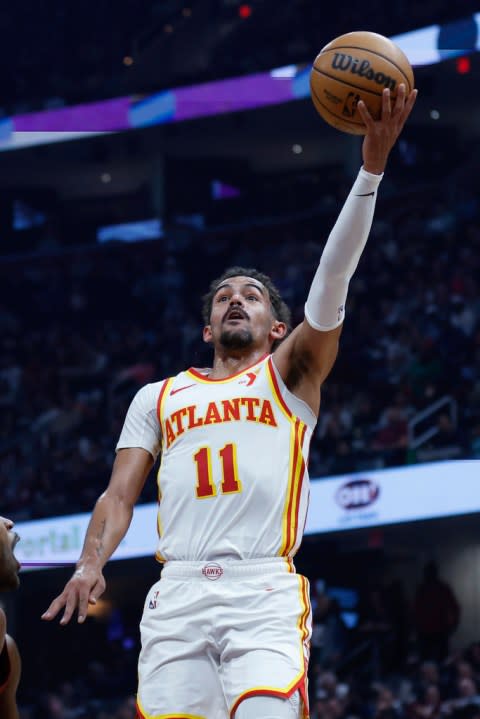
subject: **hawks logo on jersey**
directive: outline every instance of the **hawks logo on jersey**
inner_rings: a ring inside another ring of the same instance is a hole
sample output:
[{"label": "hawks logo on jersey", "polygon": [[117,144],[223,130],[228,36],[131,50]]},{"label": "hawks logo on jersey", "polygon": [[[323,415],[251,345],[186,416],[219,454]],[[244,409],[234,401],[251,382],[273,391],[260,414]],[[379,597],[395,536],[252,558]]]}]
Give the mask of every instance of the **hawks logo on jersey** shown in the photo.
[{"label": "hawks logo on jersey", "polygon": [[195,404],[183,407],[170,414],[165,421],[165,436],[167,449],[174,442],[177,437],[186,431],[201,426],[236,421],[243,421],[259,423],[274,427],[278,426],[271,402],[267,399],[263,399],[255,397],[237,397],[231,399],[209,402],[205,412],[200,412]]}]

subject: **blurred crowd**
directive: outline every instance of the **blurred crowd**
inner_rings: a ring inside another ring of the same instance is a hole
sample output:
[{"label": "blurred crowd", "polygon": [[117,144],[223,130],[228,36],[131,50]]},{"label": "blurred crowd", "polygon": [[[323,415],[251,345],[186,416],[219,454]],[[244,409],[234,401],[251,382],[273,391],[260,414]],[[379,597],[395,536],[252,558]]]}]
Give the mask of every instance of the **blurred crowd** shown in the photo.
[{"label": "blurred crowd", "polygon": [[[301,321],[305,298],[325,240],[349,185],[339,183],[336,195],[324,195],[316,212],[307,217],[240,226],[229,230],[174,232],[161,240],[73,250],[26,258],[0,260],[0,474],[3,513],[17,520],[89,510],[108,477],[116,443],[130,399],[143,384],[162,379],[190,366],[208,366],[211,354],[201,340],[201,298],[211,280],[229,265],[255,266],[270,274],[293,311],[294,322]],[[323,391],[321,416],[311,445],[310,474],[315,477],[444,458],[480,458],[480,209],[468,175],[454,178],[448,187],[429,186],[424,192],[402,193],[386,179],[369,243],[351,285],[339,357]],[[156,483],[148,481],[142,501],[156,500]],[[412,427],[412,420],[432,405],[434,411]],[[427,430],[431,436],[417,447],[414,440]]]},{"label": "blurred crowd", "polygon": [[358,621],[353,628],[348,628],[337,599],[325,593],[318,596],[315,603],[310,690],[312,709],[311,719],[342,719],[350,716],[365,719],[472,719],[480,714],[480,642],[474,641],[462,651],[450,651],[450,638],[459,624],[461,609],[452,589],[439,575],[436,563],[428,562],[424,568],[424,574],[410,603],[400,580],[366,586],[358,606]]}]

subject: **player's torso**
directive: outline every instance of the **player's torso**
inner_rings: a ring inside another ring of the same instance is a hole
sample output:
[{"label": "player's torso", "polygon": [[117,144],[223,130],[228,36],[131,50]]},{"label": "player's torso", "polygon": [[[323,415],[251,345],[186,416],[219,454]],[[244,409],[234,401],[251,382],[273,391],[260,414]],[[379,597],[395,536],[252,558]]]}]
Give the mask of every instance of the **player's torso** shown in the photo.
[{"label": "player's torso", "polygon": [[301,540],[308,501],[307,455],[314,420],[306,413],[308,424],[297,416],[282,396],[285,389],[273,366],[271,358],[266,358],[252,367],[226,380],[213,381],[193,370],[181,373],[166,383],[159,399],[159,414],[162,432],[162,458],[159,474],[160,507],[159,512],[159,559],[207,560],[224,557],[249,558],[283,555],[293,556]]}]

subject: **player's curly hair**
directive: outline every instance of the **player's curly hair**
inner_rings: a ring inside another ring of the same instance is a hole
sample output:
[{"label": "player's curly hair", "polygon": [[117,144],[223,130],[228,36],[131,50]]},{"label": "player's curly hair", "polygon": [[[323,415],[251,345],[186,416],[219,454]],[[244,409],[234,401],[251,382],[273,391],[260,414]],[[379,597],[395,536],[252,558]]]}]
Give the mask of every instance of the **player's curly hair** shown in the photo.
[{"label": "player's curly hair", "polygon": [[[233,277],[242,276],[250,277],[259,281],[267,289],[273,313],[275,319],[286,324],[287,328],[287,336],[291,330],[291,312],[288,306],[283,300],[278,290],[269,276],[253,268],[247,268],[239,266],[227,268],[220,277],[213,280],[210,285],[209,290],[203,297],[202,315],[205,325],[209,324],[214,296],[219,285],[226,280]],[[272,346],[272,350],[276,349],[283,340],[275,340]]]}]

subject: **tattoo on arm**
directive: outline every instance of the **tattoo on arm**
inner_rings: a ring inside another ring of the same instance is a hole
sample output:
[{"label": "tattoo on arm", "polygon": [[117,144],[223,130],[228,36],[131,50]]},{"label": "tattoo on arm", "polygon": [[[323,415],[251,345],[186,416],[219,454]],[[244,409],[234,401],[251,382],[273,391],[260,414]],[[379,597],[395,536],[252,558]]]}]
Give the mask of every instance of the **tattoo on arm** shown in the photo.
[{"label": "tattoo on arm", "polygon": [[99,558],[100,558],[103,552],[103,538],[105,533],[106,525],[106,520],[104,519],[101,524],[100,527],[99,531],[96,538],[98,541],[96,548],[96,553]]}]

